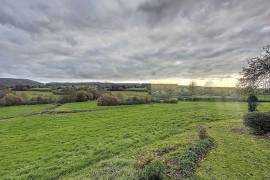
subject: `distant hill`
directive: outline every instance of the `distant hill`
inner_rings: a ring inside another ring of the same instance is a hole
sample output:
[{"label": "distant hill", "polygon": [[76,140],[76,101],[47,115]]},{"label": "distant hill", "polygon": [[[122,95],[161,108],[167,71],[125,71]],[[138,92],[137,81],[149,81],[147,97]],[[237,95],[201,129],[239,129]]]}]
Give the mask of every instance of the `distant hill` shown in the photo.
[{"label": "distant hill", "polygon": [[27,79],[23,79],[7,78],[0,78],[0,88],[1,86],[8,87],[15,87],[17,85],[21,85],[36,86],[43,85],[42,83],[35,81]]}]

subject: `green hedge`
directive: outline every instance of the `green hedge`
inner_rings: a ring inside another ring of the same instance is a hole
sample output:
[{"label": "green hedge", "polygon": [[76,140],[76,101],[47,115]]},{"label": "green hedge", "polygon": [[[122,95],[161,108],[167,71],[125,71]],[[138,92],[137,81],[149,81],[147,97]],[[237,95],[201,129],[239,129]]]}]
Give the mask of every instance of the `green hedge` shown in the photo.
[{"label": "green hedge", "polygon": [[173,98],[169,99],[152,99],[151,101],[155,103],[164,103],[173,104],[177,104],[178,103],[178,99],[176,98]]},{"label": "green hedge", "polygon": [[9,106],[20,105],[24,104],[24,100],[19,96],[15,95],[11,93],[6,94],[4,97],[3,96],[0,100],[0,106]]},{"label": "green hedge", "polygon": [[104,94],[98,98],[97,105],[100,106],[115,106],[120,104],[120,102],[118,98],[112,95],[108,94]]},{"label": "green hedge", "polygon": [[151,103],[151,100],[147,97],[138,97],[122,98],[109,94],[103,94],[102,96],[98,98],[97,105],[100,106],[109,106],[126,105],[132,105],[143,104],[147,104]]},{"label": "green hedge", "polygon": [[213,97],[209,96],[203,97],[194,97],[188,96],[186,97],[179,97],[178,100],[183,101],[195,101],[197,102],[202,101],[217,102],[238,102],[247,101],[240,98],[232,97]]},{"label": "green hedge", "polygon": [[244,124],[249,127],[254,131],[254,133],[262,135],[270,132],[270,112],[266,113],[254,112],[249,112],[251,113],[247,113],[244,117]]}]

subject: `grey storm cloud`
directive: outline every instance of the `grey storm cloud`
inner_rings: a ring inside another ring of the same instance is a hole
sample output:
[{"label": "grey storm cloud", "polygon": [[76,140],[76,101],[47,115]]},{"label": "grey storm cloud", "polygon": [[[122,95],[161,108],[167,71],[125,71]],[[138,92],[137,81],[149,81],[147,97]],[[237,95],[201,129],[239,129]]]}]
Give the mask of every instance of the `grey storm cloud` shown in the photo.
[{"label": "grey storm cloud", "polygon": [[116,0],[57,0],[0,0],[0,77],[20,77],[38,79],[62,79],[113,80],[117,81],[161,79],[168,78],[194,78],[229,77],[239,72],[244,64],[246,59],[259,53],[261,48],[270,43],[270,4],[268,0],[247,0],[243,1],[231,0],[207,0],[203,1],[187,0],[136,0],[132,1]]}]

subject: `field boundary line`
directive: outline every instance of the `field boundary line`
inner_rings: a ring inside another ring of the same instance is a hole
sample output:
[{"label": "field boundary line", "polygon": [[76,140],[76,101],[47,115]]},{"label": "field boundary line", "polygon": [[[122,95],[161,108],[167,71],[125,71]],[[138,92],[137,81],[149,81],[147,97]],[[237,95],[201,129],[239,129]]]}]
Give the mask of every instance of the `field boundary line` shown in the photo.
[{"label": "field boundary line", "polygon": [[[101,111],[112,110],[120,108],[132,108],[132,107],[141,105],[142,104],[136,105],[121,105],[116,107],[114,106],[109,106],[105,108],[99,109],[93,109],[79,110],[61,111],[52,111],[58,107],[63,106],[63,104],[58,104],[45,110],[40,112],[36,112],[27,114],[23,114],[16,116],[12,116],[1,118],[0,117],[0,121],[3,120],[7,120],[12,119],[14,118],[24,116],[22,117],[27,117],[39,115],[61,114],[73,114],[87,112],[94,112]],[[114,107],[115,108],[110,108],[110,107]]]},{"label": "field boundary line", "polygon": [[[135,106],[133,105],[122,105],[118,106],[109,106],[105,108],[97,109],[99,108],[93,109],[78,110],[62,111],[45,111],[38,113],[34,114],[36,115],[47,114],[69,114],[87,112],[92,112],[101,111],[112,110],[120,108],[131,108]],[[110,107],[114,107],[115,108],[110,108]]]},{"label": "field boundary line", "polygon": [[26,114],[22,114],[15,116],[9,116],[1,118],[0,117],[0,121],[5,120],[13,119],[14,118],[24,116],[22,117],[27,117],[40,114],[46,112],[48,112],[58,107],[62,106],[61,104],[57,104],[44,110],[40,112],[35,112]]}]

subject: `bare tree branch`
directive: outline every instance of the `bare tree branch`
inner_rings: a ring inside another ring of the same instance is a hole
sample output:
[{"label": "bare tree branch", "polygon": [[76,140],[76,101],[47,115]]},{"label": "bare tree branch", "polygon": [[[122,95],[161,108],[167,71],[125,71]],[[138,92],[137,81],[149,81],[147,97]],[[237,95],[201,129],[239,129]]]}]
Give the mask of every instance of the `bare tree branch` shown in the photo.
[{"label": "bare tree branch", "polygon": [[262,49],[264,50],[261,56],[250,58],[248,61],[248,66],[243,68],[241,74],[242,76],[239,81],[239,85],[243,88],[249,88],[254,90],[258,88],[262,88],[269,89],[270,87],[270,45],[267,46]]}]

